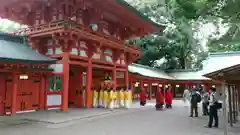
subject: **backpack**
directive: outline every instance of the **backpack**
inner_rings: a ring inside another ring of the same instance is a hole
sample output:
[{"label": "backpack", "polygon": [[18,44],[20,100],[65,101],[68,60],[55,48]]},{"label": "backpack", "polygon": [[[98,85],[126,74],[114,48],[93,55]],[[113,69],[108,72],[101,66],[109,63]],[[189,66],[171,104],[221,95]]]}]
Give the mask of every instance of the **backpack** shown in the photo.
[{"label": "backpack", "polygon": [[202,98],[201,100],[201,95],[199,94],[197,94],[197,101],[198,103],[201,102]]}]

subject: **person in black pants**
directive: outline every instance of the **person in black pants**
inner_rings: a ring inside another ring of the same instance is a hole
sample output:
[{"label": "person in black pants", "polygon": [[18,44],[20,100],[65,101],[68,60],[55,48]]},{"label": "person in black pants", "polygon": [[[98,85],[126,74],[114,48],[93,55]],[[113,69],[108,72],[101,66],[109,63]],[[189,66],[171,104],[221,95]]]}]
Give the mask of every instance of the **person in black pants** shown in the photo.
[{"label": "person in black pants", "polygon": [[215,95],[215,91],[217,90],[213,89],[212,90],[210,97],[210,102],[209,100],[210,104],[209,118],[209,122],[207,126],[204,127],[211,128],[212,128],[213,122],[213,118],[215,122],[214,125],[215,128],[218,128],[219,124],[218,114],[218,110],[216,104],[215,104],[217,100],[216,101]]},{"label": "person in black pants", "polygon": [[209,95],[207,91],[206,90],[203,94],[202,101],[203,115],[208,115],[209,113],[208,107],[209,103]]},{"label": "person in black pants", "polygon": [[[190,103],[191,101],[190,112],[190,116],[188,117],[193,117],[193,113],[195,113],[195,117],[198,117],[198,94],[195,88],[193,90],[192,88],[191,94],[191,98]],[[201,98],[200,99],[201,101]]]},{"label": "person in black pants", "polygon": [[213,118],[215,120],[214,127],[218,128],[218,112],[215,106],[215,105],[211,106],[210,105],[210,109],[209,120],[208,127],[211,128],[213,123]]}]

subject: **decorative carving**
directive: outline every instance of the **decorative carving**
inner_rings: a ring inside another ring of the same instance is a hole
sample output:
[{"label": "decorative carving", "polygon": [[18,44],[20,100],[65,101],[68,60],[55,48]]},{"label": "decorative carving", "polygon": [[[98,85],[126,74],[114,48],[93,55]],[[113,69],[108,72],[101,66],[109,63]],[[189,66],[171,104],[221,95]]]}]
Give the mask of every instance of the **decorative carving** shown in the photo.
[{"label": "decorative carving", "polygon": [[67,31],[62,31],[64,32],[54,33],[53,35],[53,39],[57,40],[58,42],[61,46],[63,52],[70,52],[72,48],[73,47],[75,46],[78,40],[78,36],[75,33]]}]

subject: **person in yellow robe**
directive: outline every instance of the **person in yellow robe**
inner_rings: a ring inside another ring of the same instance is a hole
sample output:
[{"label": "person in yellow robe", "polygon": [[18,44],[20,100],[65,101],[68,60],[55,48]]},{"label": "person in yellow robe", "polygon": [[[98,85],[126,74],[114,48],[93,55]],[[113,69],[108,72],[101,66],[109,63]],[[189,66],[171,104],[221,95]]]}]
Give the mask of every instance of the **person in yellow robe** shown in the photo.
[{"label": "person in yellow robe", "polygon": [[132,95],[132,90],[129,90],[129,96],[130,106],[132,103],[133,98]]},{"label": "person in yellow robe", "polygon": [[112,109],[114,108],[114,92],[113,88],[110,88],[109,91],[109,108]]},{"label": "person in yellow robe", "polygon": [[124,94],[125,102],[125,108],[128,108],[126,109],[130,108],[130,97],[129,90],[126,89]]},{"label": "person in yellow robe", "polygon": [[104,107],[103,105],[104,101],[103,103],[104,99],[103,96],[104,98],[104,91],[102,87],[100,87],[99,98],[99,102],[98,100],[99,104],[99,107],[101,107],[99,108]]},{"label": "person in yellow robe", "polygon": [[120,108],[120,87],[118,87],[116,91],[116,108]]},{"label": "person in yellow robe", "polygon": [[93,93],[93,108],[97,108],[98,106],[98,101],[99,97],[98,92],[96,88],[94,88]]},{"label": "person in yellow robe", "polygon": [[120,107],[124,107],[124,99],[125,101],[124,96],[124,91],[123,86],[119,91],[119,105]]},{"label": "person in yellow robe", "polygon": [[116,89],[113,89],[113,108],[118,108],[118,93]]},{"label": "person in yellow robe", "polygon": [[107,89],[104,89],[104,93],[103,97],[104,101],[103,99],[104,108],[108,108],[108,104],[109,96]]}]

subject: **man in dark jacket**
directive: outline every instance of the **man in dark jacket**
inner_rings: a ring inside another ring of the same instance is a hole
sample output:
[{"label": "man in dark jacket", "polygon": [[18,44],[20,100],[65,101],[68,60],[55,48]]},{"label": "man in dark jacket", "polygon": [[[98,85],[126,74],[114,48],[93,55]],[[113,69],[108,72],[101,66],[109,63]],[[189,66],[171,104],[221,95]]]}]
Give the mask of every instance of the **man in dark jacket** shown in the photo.
[{"label": "man in dark jacket", "polygon": [[193,112],[195,115],[195,117],[198,117],[198,109],[199,95],[200,97],[200,102],[201,100],[201,96],[200,95],[196,88],[193,88],[191,92],[191,100],[190,101],[191,105],[190,110],[191,108],[190,113],[190,117],[193,117]]}]

